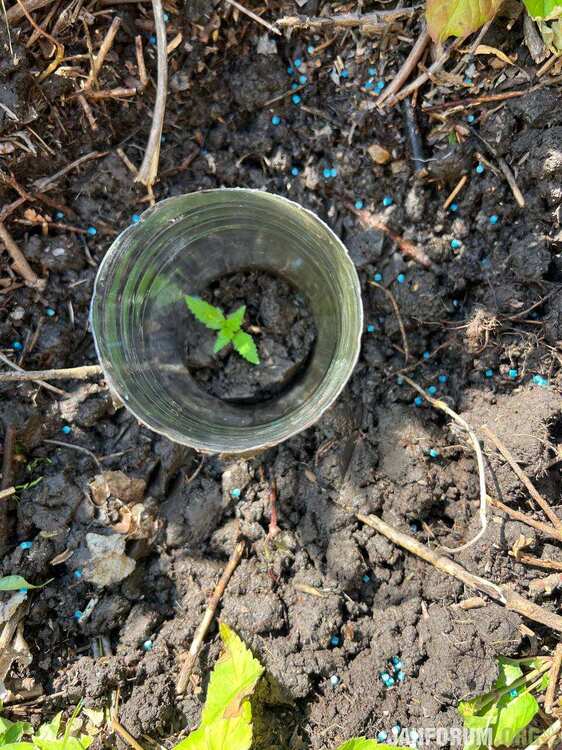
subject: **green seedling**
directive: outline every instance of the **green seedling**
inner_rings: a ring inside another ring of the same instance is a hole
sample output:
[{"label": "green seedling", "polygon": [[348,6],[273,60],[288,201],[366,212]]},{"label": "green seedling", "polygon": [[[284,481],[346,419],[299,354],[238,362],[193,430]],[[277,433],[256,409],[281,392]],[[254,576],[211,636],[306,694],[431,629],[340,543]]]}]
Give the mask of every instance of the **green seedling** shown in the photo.
[{"label": "green seedling", "polygon": [[36,589],[41,588],[46,585],[46,583],[41,585],[34,585],[27,582],[26,579],[18,575],[11,575],[0,578],[0,591],[11,591],[25,589]]},{"label": "green seedling", "polygon": [[186,295],[185,300],[188,308],[197,320],[210,329],[218,332],[213,351],[218,354],[227,344],[231,343],[236,351],[249,362],[256,365],[260,362],[255,342],[251,335],[241,329],[247,307],[242,306],[226,317],[221,309],[212,305],[197,297]]},{"label": "green seedling", "polygon": [[249,697],[253,692],[263,672],[264,668],[236,634],[225,623],[220,623],[220,634],[223,644],[224,652],[211,674],[205,702],[202,713],[201,725],[184,740],[177,744],[173,750],[250,750],[253,736],[252,713]]},{"label": "green seedling", "polygon": [[32,725],[26,722],[13,722],[0,716],[0,750],[86,750],[93,741],[93,737],[87,734],[70,735],[73,725],[83,706],[79,702],[63,730],[61,724],[62,712],[57,714],[52,721],[41,725],[35,733]]},{"label": "green seedling", "polygon": [[548,672],[551,660],[546,658],[512,659],[501,657],[499,661],[499,676],[490,692],[479,695],[470,700],[459,702],[458,710],[463,718],[465,728],[473,731],[473,738],[465,745],[464,750],[478,750],[486,745],[480,743],[487,730],[491,735],[491,747],[511,746],[515,739],[531,722],[539,710],[539,705],[533,693],[544,691],[548,683]]}]

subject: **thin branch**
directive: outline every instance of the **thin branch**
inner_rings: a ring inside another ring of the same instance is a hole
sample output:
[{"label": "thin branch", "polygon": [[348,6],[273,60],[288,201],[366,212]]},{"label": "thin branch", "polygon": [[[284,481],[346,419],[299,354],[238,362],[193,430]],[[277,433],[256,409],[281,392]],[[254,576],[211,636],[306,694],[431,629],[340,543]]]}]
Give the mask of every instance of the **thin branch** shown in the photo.
[{"label": "thin branch", "polygon": [[216,586],[210,599],[202,621],[197,629],[186,659],[181,668],[179,676],[176,684],[176,692],[179,696],[184,693],[208,629],[213,619],[220,600],[229,581],[240,561],[245,549],[245,543],[242,541],[237,544]]},{"label": "thin branch", "polygon": [[[14,25],[14,22],[21,20],[25,16],[25,12],[20,5],[16,4],[7,11],[7,18],[10,25]],[[55,0],[27,0],[24,4],[25,8],[28,12],[32,12],[45,6],[51,4]]]},{"label": "thin branch", "polygon": [[281,32],[271,24],[252,11],[248,9],[239,3],[235,0],[226,0],[227,3],[236,8],[240,11],[259,24],[266,28],[269,32],[277,35],[281,35]]},{"label": "thin branch", "polygon": [[[0,383],[3,382],[3,377],[14,375],[28,375],[25,371],[2,354],[0,354],[0,361],[15,370],[15,373],[0,373]],[[69,396],[66,392],[40,379],[34,380],[37,384],[54,393],[61,396]],[[29,378],[25,378],[26,381]]]},{"label": "thin branch", "polygon": [[30,266],[24,255],[15,242],[3,223],[0,222],[0,239],[6,248],[13,262],[13,268],[25,281],[27,285],[40,291],[44,289],[46,285],[46,280],[40,279]]},{"label": "thin branch", "polygon": [[553,654],[553,659],[549,676],[549,681],[545,696],[545,701],[544,705],[546,714],[552,714],[554,701],[562,664],[562,643],[558,643]]},{"label": "thin branch", "polygon": [[150,192],[157,177],[162,133],[166,104],[168,73],[166,48],[167,46],[166,31],[161,0],[152,0],[154,18],[157,41],[157,88],[151,128],[144,158],[135,181],[140,182],[146,186]]},{"label": "thin branch", "polygon": [[535,740],[524,749],[527,750],[538,750],[562,731],[562,722],[560,718],[552,724]]},{"label": "thin branch", "polygon": [[137,35],[135,38],[135,49],[140,82],[142,89],[146,88],[149,80],[145,63],[143,45],[143,40],[141,35]]},{"label": "thin branch", "polygon": [[5,382],[19,382],[32,380],[36,381],[41,380],[63,380],[67,379],[86,380],[102,374],[102,368],[98,365],[91,365],[78,367],[48,370],[32,371],[21,371],[10,373],[0,372],[0,383]]},{"label": "thin branch", "polygon": [[116,16],[113,20],[109,28],[97,54],[93,60],[91,70],[85,85],[86,89],[90,87],[96,82],[106,57],[112,46],[121,24],[121,18]]},{"label": "thin branch", "polygon": [[502,441],[489,429],[487,425],[483,425],[480,429],[492,442],[511,467],[514,472],[527,489],[535,501],[542,509],[545,514],[557,530],[562,532],[562,522],[544,498],[540,494],[524,471],[520,467],[511,453]]},{"label": "thin branch", "polygon": [[135,750],[145,750],[142,746],[122,725],[119,721],[115,715],[112,718],[111,724],[112,728],[129,746]]},{"label": "thin branch", "polygon": [[88,161],[94,159],[98,159],[106,156],[109,152],[105,151],[103,152],[91,152],[77,159],[64,167],[53,175],[36,180],[33,184],[34,188],[40,191],[44,191],[49,188],[63,176],[75,168]]},{"label": "thin branch", "polygon": [[534,528],[548,537],[562,542],[562,533],[549,524],[544,523],[536,520],[526,514],[511,508],[503,503],[499,500],[488,495],[487,499],[490,505],[497,508],[516,520],[520,521],[532,528]]},{"label": "thin branch", "polygon": [[417,12],[417,8],[404,8],[395,10],[379,11],[365,14],[349,13],[326,17],[286,16],[277,20],[276,25],[282,28],[320,29],[337,27],[352,28],[358,28],[367,33],[382,33],[387,31],[390,23],[400,18],[413,15]]},{"label": "thin branch", "polygon": [[452,409],[443,401],[439,399],[435,399],[431,396],[406,375],[402,375],[403,379],[430,403],[434,407],[443,411],[447,414],[467,432],[474,448],[476,454],[479,476],[480,503],[479,516],[480,516],[481,528],[477,535],[470,541],[454,549],[442,545],[445,550],[451,553],[456,553],[468,548],[477,542],[483,535],[487,528],[487,498],[484,461],[482,451],[476,434],[464,419]]},{"label": "thin branch", "polygon": [[430,34],[425,28],[419,36],[402,66],[389,85],[379,96],[376,104],[377,108],[381,108],[389,98],[397,94],[409,77],[417,65],[430,41]]},{"label": "thin branch", "polygon": [[394,295],[384,286],[374,281],[367,282],[372,286],[373,286],[382,290],[390,301],[393,307],[399,326],[402,338],[405,362],[407,363],[409,358],[409,347],[405,329],[399,308]]},{"label": "thin branch", "polygon": [[361,522],[371,527],[397,545],[434,566],[437,569],[461,581],[470,588],[486,595],[495,601],[504,604],[506,608],[534,621],[547,626],[558,632],[562,632],[562,617],[539,606],[520,595],[504,584],[497,584],[469,572],[462,566],[446,557],[439,554],[409,535],[397,530],[376,516],[358,513],[348,506],[336,503],[351,513]]}]

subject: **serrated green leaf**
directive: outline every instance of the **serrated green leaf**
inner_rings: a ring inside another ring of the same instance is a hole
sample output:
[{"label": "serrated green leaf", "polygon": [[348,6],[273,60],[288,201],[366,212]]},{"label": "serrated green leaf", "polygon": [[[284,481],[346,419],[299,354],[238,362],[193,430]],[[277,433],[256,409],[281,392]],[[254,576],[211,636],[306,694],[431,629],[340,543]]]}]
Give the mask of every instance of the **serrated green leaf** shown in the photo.
[{"label": "serrated green leaf", "polygon": [[202,725],[209,725],[218,718],[235,718],[240,712],[244,699],[252,693],[263,672],[264,668],[242,641],[225,623],[220,623],[220,635],[223,642],[224,652],[213,670],[210,679],[204,708],[202,714]]},{"label": "serrated green leaf", "polygon": [[500,709],[497,721],[494,727],[493,736],[493,746],[503,745],[510,746],[515,738],[532,720],[540,708],[535,698],[529,693],[522,693],[508,702],[505,706]]},{"label": "serrated green leaf", "polygon": [[34,589],[41,588],[41,586],[37,586],[29,583],[22,576],[16,575],[11,575],[0,578],[0,591],[9,591],[23,589]]},{"label": "serrated green leaf", "polygon": [[221,330],[226,333],[232,334],[231,337],[240,329],[245,315],[246,306],[242,306],[228,316]]},{"label": "serrated green leaf", "polygon": [[503,0],[427,0],[426,13],[428,29],[434,41],[445,41],[449,36],[463,37],[477,30],[494,17]]},{"label": "serrated green leaf", "polygon": [[185,301],[188,308],[197,320],[202,323],[207,327],[213,330],[220,330],[224,324],[225,320],[222,310],[197,297],[186,295]]},{"label": "serrated green leaf", "polygon": [[499,671],[499,676],[493,686],[497,689],[508,686],[523,676],[523,671],[519,665],[512,660],[501,657],[498,659]]},{"label": "serrated green leaf", "polygon": [[242,714],[236,718],[226,719],[218,719],[208,726],[202,726],[197,730],[191,733],[188,738],[177,745],[173,750],[250,750],[252,743],[251,709],[249,703],[246,703],[242,710]]},{"label": "serrated green leaf", "polygon": [[232,340],[233,346],[239,354],[249,362],[258,365],[260,361],[255,343],[251,335],[242,330],[237,332]]},{"label": "serrated green leaf", "polygon": [[218,334],[214,345],[213,350],[215,354],[224,348],[232,339],[231,335],[221,330]]},{"label": "serrated green leaf", "polygon": [[525,6],[530,16],[535,19],[551,19],[558,18],[562,13],[562,2],[559,0],[523,0]]}]

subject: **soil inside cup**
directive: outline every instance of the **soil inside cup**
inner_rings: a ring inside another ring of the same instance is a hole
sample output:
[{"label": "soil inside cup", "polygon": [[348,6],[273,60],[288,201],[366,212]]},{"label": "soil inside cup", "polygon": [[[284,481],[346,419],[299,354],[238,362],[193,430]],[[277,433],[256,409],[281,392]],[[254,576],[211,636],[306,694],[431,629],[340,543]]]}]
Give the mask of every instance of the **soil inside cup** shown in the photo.
[{"label": "soil inside cup", "polygon": [[247,306],[242,328],[253,336],[261,362],[257,366],[246,361],[229,344],[217,354],[212,351],[217,334],[197,321],[186,308],[186,337],[185,350],[186,364],[196,382],[214,396],[226,401],[251,403],[272,398],[293,385],[304,372],[311,357],[316,337],[316,327],[305,297],[282,278],[257,270],[247,270],[219,278],[198,295],[207,302],[221,309],[227,316],[242,305]]}]

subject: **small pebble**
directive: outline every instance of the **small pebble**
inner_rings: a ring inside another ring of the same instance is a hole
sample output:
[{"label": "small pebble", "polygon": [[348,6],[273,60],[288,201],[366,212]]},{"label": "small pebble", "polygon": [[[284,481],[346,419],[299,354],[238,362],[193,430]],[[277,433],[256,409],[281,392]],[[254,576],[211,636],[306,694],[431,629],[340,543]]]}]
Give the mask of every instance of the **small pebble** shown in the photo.
[{"label": "small pebble", "polygon": [[89,226],[87,229],[87,234],[91,236],[95,236],[97,233],[97,229],[93,226]]},{"label": "small pebble", "polygon": [[373,333],[375,330],[375,326],[372,324],[368,324],[367,327],[367,332],[369,333]]},{"label": "small pebble", "polygon": [[278,115],[274,115],[271,117],[271,121],[272,125],[277,126],[281,123],[281,117]]},{"label": "small pebble", "polygon": [[338,172],[337,168],[333,167],[330,170],[330,177],[334,178],[337,176]]},{"label": "small pebble", "polygon": [[378,732],[376,737],[377,741],[377,742],[384,743],[388,737],[388,733],[384,730],[382,730]]},{"label": "small pebble", "polygon": [[374,274],[373,278],[375,282],[380,283],[383,279],[382,273],[378,272]]},{"label": "small pebble", "polygon": [[438,376],[438,379],[441,384],[444,384],[448,382],[448,375],[444,374],[442,374]]},{"label": "small pebble", "polygon": [[432,385],[430,386],[429,386],[427,390],[430,396],[431,394],[432,396],[436,394],[438,389],[437,388],[436,386]]},{"label": "small pebble", "polygon": [[401,273],[399,275],[398,273],[397,279],[396,277],[397,282],[401,284],[405,282],[405,275]]},{"label": "small pebble", "polygon": [[356,209],[359,210],[363,209],[364,205],[363,201],[361,199],[357,199],[354,204]]},{"label": "small pebble", "polygon": [[20,549],[24,550],[28,550],[32,548],[33,543],[30,541],[24,541],[19,544]]},{"label": "small pebble", "polygon": [[294,61],[294,67],[298,69],[302,64],[302,59],[300,58],[296,58]]},{"label": "small pebble", "polygon": [[451,203],[450,207],[449,205],[449,210],[452,212],[457,212],[459,207],[457,203]]},{"label": "small pebble", "polygon": [[492,378],[494,374],[493,370],[491,369],[486,369],[484,374],[486,378]]},{"label": "small pebble", "polygon": [[393,677],[389,677],[387,681],[386,679],[385,682],[386,687],[391,687],[395,685],[395,680]]},{"label": "small pebble", "polygon": [[340,645],[340,640],[339,636],[335,635],[333,635],[330,640],[331,645],[334,647],[336,647]]},{"label": "small pebble", "polygon": [[17,341],[13,341],[11,345],[11,348],[16,351],[20,351],[23,349],[23,345],[21,342]]},{"label": "small pebble", "polygon": [[336,675],[332,675],[330,678],[330,682],[333,687],[336,687],[338,684],[340,680],[338,676]]},{"label": "small pebble", "polygon": [[429,450],[429,454],[431,458],[435,458],[439,457],[440,454],[438,449],[433,448]]},{"label": "small pebble", "polygon": [[348,78],[349,78],[349,72],[348,70],[344,68],[340,73],[340,77],[345,79]]},{"label": "small pebble", "polygon": [[65,216],[63,212],[59,211],[58,210],[55,214],[55,218],[57,221],[61,221]]},{"label": "small pebble", "polygon": [[422,406],[424,402],[424,400],[422,396],[416,396],[414,400],[414,405],[418,407]]},{"label": "small pebble", "polygon": [[314,54],[315,50],[316,49],[312,46],[308,46],[307,49],[307,53],[311,55]]},{"label": "small pebble", "polygon": [[475,117],[473,114],[469,114],[466,119],[467,119],[467,122],[471,124],[472,123],[474,122],[476,118]]},{"label": "small pebble", "polygon": [[476,167],[475,171],[476,171],[477,174],[483,174],[485,170],[485,169],[484,165],[479,163]]},{"label": "small pebble", "polygon": [[61,432],[66,435],[70,434],[72,432],[72,428],[68,425],[65,425],[61,428]]},{"label": "small pebble", "polygon": [[302,85],[306,84],[308,82],[308,78],[306,75],[303,75],[299,76],[299,83]]},{"label": "small pebble", "polygon": [[547,379],[540,375],[534,375],[532,381],[536,384],[542,387],[547,387],[548,385],[548,379]]},{"label": "small pebble", "polygon": [[157,44],[157,38],[155,35],[151,35],[149,38],[149,43],[154,46]]},{"label": "small pebble", "polygon": [[168,14],[164,12],[162,16],[163,19],[166,24],[169,20],[169,16]]},{"label": "small pebble", "polygon": [[368,75],[371,76],[375,76],[377,75],[377,71],[376,67],[369,67],[368,70]]},{"label": "small pebble", "polygon": [[511,698],[513,698],[517,697],[518,693],[517,689],[515,688],[511,690],[509,694]]},{"label": "small pebble", "polygon": [[141,218],[139,214],[133,214],[131,217],[131,222],[134,224],[139,223],[141,220]]},{"label": "small pebble", "polygon": [[73,614],[74,619],[78,621],[82,618],[83,615],[82,611],[78,610],[76,610]]},{"label": "small pebble", "polygon": [[390,678],[390,674],[387,672],[385,671],[380,674],[380,677],[383,682],[388,680]]},{"label": "small pebble", "polygon": [[462,244],[458,239],[452,239],[450,243],[451,248],[454,250],[456,250],[460,248]]},{"label": "small pebble", "polygon": [[143,650],[146,651],[151,651],[153,648],[153,642],[150,638],[143,643]]},{"label": "small pebble", "polygon": [[49,307],[47,308],[46,308],[45,312],[48,317],[54,317],[56,313],[56,312],[53,308]]},{"label": "small pebble", "polygon": [[510,368],[508,372],[508,376],[510,379],[514,379],[517,378],[518,374],[518,370],[513,368]]},{"label": "small pebble", "polygon": [[494,214],[489,217],[489,223],[493,225],[497,224],[499,219],[498,215]]},{"label": "small pebble", "polygon": [[412,522],[409,527],[411,532],[413,533],[417,533],[419,531],[419,527],[417,523],[416,522]]},{"label": "small pebble", "polygon": [[364,83],[364,88],[369,89],[373,88],[373,82],[370,80],[369,80]]},{"label": "small pebble", "polygon": [[425,351],[423,354],[423,358],[424,360],[428,360],[430,359],[431,355],[429,351]]},{"label": "small pebble", "polygon": [[397,722],[391,729],[392,733],[395,735],[399,735],[401,731],[401,724]]},{"label": "small pebble", "polygon": [[28,593],[28,589],[26,588],[20,588],[19,591],[19,593],[23,594],[27,594]]},{"label": "small pebble", "polygon": [[393,198],[390,196],[385,196],[383,199],[382,204],[383,202],[383,206],[388,207],[392,205],[393,203]]},{"label": "small pebble", "polygon": [[396,380],[397,384],[397,385],[402,386],[404,382],[404,380],[402,376],[398,376]]},{"label": "small pebble", "polygon": [[455,299],[453,299],[452,302],[453,306],[456,308],[460,307],[461,304],[459,300]]},{"label": "small pebble", "polygon": [[78,569],[73,572],[73,577],[78,580],[82,579],[83,575],[83,573],[81,569]]},{"label": "small pebble", "polygon": [[468,85],[469,87],[473,83],[471,78],[467,77],[465,77],[464,81],[465,85]]},{"label": "small pebble", "polygon": [[399,657],[397,656],[393,656],[391,660],[392,665],[398,669],[400,669],[402,667],[402,663]]},{"label": "small pebble", "polygon": [[297,82],[293,82],[291,85],[291,89],[294,90],[298,89],[299,88],[299,84]]},{"label": "small pebble", "polygon": [[365,583],[369,583],[371,580],[369,575],[366,574],[362,576],[362,581]]},{"label": "small pebble", "polygon": [[397,675],[397,677],[398,681],[403,682],[404,682],[406,678],[406,674],[402,671],[400,670]]},{"label": "small pebble", "polygon": [[291,98],[293,103],[296,105],[300,104],[301,100],[301,96],[297,94],[293,94]]},{"label": "small pebble", "polygon": [[298,167],[295,166],[291,168],[291,172],[292,176],[298,176],[300,173],[300,171]]},{"label": "small pebble", "polygon": [[287,73],[290,75],[292,75],[294,71],[292,67],[290,65],[287,69]]},{"label": "small pebble", "polygon": [[233,488],[230,492],[231,496],[234,498],[239,498],[241,495],[241,490],[238,488]]},{"label": "small pebble", "polygon": [[331,169],[327,168],[324,168],[323,170],[323,174],[324,178],[329,179],[331,176]]}]

